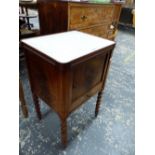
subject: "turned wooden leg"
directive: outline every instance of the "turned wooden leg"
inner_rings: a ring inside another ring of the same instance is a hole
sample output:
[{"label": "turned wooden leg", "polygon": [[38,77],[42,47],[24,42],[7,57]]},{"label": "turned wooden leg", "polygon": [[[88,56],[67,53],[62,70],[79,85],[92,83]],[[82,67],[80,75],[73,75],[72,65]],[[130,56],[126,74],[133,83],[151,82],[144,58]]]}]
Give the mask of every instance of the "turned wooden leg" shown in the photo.
[{"label": "turned wooden leg", "polygon": [[98,94],[96,106],[95,111],[95,117],[97,117],[99,110],[101,102],[103,90],[101,90]]},{"label": "turned wooden leg", "polygon": [[21,106],[22,112],[25,118],[29,117],[28,116],[28,110],[26,105],[21,102]]},{"label": "turned wooden leg", "polygon": [[67,143],[67,118],[63,119],[61,119],[61,140],[64,147],[66,147]]},{"label": "turned wooden leg", "polygon": [[19,81],[19,96],[21,103],[21,107],[24,117],[27,118],[28,116],[28,111],[26,103],[24,96],[23,86],[22,85],[21,81]]},{"label": "turned wooden leg", "polygon": [[33,98],[35,106],[35,109],[39,120],[41,120],[42,116],[41,115],[40,107],[38,97],[34,94],[33,93]]},{"label": "turned wooden leg", "polygon": [[97,117],[99,110],[101,102],[103,92],[107,77],[110,65],[111,61],[110,59],[111,55],[110,54],[108,60],[107,58],[108,61],[106,63],[106,68],[103,76],[104,78],[102,87],[99,93],[98,94],[96,106],[95,111],[95,117]]}]

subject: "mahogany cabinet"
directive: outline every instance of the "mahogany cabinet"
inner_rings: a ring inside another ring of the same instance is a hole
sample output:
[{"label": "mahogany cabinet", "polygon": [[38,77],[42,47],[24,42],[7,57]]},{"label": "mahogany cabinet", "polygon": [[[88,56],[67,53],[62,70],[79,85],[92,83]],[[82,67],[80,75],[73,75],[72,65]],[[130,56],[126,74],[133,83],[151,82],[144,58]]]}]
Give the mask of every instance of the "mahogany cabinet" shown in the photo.
[{"label": "mahogany cabinet", "polygon": [[61,128],[62,142],[65,146],[67,143],[67,118],[71,112],[72,112],[92,96],[98,93],[97,102],[95,112],[95,116],[97,116],[101,100],[102,92],[104,88],[109,66],[110,64],[113,49],[115,45],[115,42],[81,32],[77,31],[70,31],[68,32],[60,33],[27,39],[22,40],[22,48],[25,53],[29,76],[30,83],[33,96],[34,102],[39,119],[41,119],[41,115],[38,101],[38,97],[47,103],[50,107],[56,111],[60,118],[61,122]]},{"label": "mahogany cabinet", "polygon": [[72,30],[77,30],[91,34],[92,34],[105,38],[113,40],[115,38],[117,30],[117,25],[118,23],[121,10],[121,3],[99,3],[91,1],[77,1],[71,0],[73,1],[63,0],[38,0],[39,19],[40,23],[41,34],[48,34],[62,32]]}]

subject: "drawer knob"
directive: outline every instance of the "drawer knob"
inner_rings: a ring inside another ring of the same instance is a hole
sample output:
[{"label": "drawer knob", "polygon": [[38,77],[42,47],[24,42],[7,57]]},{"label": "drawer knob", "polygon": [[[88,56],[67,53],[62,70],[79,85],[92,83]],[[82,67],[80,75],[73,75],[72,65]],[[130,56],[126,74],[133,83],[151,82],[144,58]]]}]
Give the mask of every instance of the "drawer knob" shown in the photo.
[{"label": "drawer knob", "polygon": [[110,24],[110,29],[112,30],[117,28],[117,22],[112,22],[111,26]]},{"label": "drawer knob", "polygon": [[114,30],[113,29],[116,27],[114,25],[110,25],[110,29]]},{"label": "drawer knob", "polygon": [[84,20],[88,18],[84,15],[82,16],[81,17],[82,20]]}]

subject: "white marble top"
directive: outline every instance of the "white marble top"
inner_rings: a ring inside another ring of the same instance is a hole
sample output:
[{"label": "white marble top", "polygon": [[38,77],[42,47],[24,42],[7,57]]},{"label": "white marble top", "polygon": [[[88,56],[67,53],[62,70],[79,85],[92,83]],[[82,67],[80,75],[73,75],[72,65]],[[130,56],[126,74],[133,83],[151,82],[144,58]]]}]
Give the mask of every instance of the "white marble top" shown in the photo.
[{"label": "white marble top", "polygon": [[55,60],[60,63],[67,63],[72,61],[76,59],[91,53],[102,48],[104,48],[110,45],[113,45],[115,42],[105,39],[91,35],[82,32],[76,31],[70,31],[66,32],[60,33],[55,34],[42,36],[38,37],[35,37],[27,39],[23,39],[22,42],[34,48],[39,51]]}]

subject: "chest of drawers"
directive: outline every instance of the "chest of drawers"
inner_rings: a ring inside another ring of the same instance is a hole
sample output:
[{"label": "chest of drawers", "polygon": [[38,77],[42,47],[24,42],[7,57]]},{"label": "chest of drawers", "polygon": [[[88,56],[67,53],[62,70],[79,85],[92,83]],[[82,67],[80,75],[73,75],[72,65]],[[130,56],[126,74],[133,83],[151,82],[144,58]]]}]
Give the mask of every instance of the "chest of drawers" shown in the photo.
[{"label": "chest of drawers", "polygon": [[116,4],[112,3],[106,4],[102,3],[98,4],[99,3],[94,3],[91,1],[83,2],[65,1],[39,0],[38,4],[39,12],[39,17],[41,30],[41,34],[47,34],[61,32],[72,30],[77,30],[91,34],[110,39],[114,39],[116,34],[118,21],[119,19],[121,8],[121,4]]},{"label": "chest of drawers", "polygon": [[95,116],[97,116],[101,100],[102,92],[103,91],[110,63],[113,49],[116,44],[112,41],[111,41],[76,31],[67,32],[61,33],[28,39],[22,40],[22,48],[25,53],[29,76],[30,83],[34,101],[36,109],[39,119],[41,119],[41,115],[38,101],[38,97],[47,103],[50,107],[56,111],[60,118],[61,122],[61,129],[62,141],[65,146],[67,142],[67,118],[71,112],[72,112],[81,105],[92,96],[98,93],[97,102],[95,112]]}]

